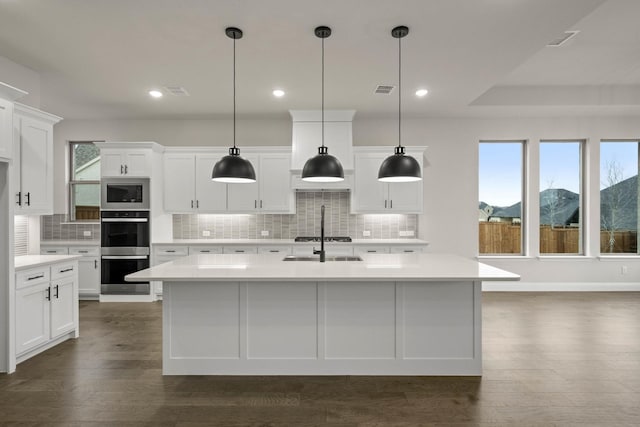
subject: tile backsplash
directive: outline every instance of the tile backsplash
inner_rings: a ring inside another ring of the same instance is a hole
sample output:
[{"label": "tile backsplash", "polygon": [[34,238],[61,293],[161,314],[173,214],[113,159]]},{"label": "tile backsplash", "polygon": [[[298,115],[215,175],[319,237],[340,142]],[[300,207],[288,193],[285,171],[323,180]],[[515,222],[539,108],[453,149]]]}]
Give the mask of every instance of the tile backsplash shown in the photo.
[{"label": "tile backsplash", "polygon": [[[69,216],[65,214],[55,214],[53,215],[46,215],[41,217],[41,239],[46,240],[96,240],[100,238],[100,223],[75,223],[69,222]],[[87,231],[91,232],[90,236],[85,236],[83,232]]]},{"label": "tile backsplash", "polygon": [[[279,239],[291,239],[297,236],[312,236],[320,234],[320,206],[325,204],[325,236],[349,236],[353,238],[389,239],[406,238],[399,235],[399,231],[414,231],[414,236],[409,238],[417,237],[417,214],[349,214],[349,192],[296,192],[296,214],[224,214],[216,215],[194,214],[173,214],[173,239],[258,239],[262,238]],[[262,236],[260,231],[269,231],[269,236]],[[363,237],[364,230],[370,231],[370,236]],[[204,236],[202,232],[209,232],[210,236]]]},{"label": "tile backsplash", "polygon": [[19,215],[15,215],[14,218],[14,256],[26,255],[28,254],[29,244],[29,236],[28,217]]}]

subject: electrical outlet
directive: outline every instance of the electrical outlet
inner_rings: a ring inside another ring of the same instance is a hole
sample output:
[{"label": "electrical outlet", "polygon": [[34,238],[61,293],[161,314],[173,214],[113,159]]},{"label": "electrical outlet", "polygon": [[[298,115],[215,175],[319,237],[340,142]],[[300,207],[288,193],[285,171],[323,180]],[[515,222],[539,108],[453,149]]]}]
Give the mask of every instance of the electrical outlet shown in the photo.
[{"label": "electrical outlet", "polygon": [[370,237],[371,235],[371,231],[369,230],[363,230],[363,237]]},{"label": "electrical outlet", "polygon": [[406,230],[402,231],[399,231],[399,236],[404,237],[411,237],[415,235],[415,234],[414,230]]},{"label": "electrical outlet", "polygon": [[267,230],[262,230],[261,232],[261,236],[264,237],[270,236],[269,235],[269,231]]},{"label": "electrical outlet", "polygon": [[623,275],[627,274],[627,272],[628,270],[626,265],[622,265],[624,266],[621,266],[621,274]]},{"label": "electrical outlet", "polygon": [[90,237],[92,234],[92,232],[87,230],[88,231],[83,231],[83,236],[86,237]]},{"label": "electrical outlet", "polygon": [[212,233],[208,230],[203,230],[202,232],[202,236],[205,237],[209,237],[211,234]]}]

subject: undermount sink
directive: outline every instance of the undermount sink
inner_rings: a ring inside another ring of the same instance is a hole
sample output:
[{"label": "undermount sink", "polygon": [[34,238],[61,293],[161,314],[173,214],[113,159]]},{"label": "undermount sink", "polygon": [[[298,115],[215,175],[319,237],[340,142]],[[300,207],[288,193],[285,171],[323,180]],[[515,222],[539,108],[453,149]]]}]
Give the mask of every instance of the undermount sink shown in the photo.
[{"label": "undermount sink", "polygon": [[[320,258],[317,256],[299,256],[291,255],[284,258],[283,257],[283,261],[315,261],[319,262]],[[358,256],[326,256],[325,261],[362,261],[362,258]]]}]

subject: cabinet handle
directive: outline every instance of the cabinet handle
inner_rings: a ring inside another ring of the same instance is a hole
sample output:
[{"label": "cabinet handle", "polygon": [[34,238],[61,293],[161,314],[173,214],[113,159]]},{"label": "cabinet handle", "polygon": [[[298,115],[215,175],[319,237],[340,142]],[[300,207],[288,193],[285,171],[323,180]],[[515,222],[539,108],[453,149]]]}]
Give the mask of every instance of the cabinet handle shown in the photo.
[{"label": "cabinet handle", "polygon": [[200,253],[210,253],[210,250],[200,250]]},{"label": "cabinet handle", "polygon": [[260,208],[264,207],[263,206],[263,202],[264,201],[260,200]]},{"label": "cabinet handle", "polygon": [[196,200],[196,208],[199,208],[199,200]]},{"label": "cabinet handle", "polygon": [[78,253],[88,253],[88,251],[86,250],[79,250]]},{"label": "cabinet handle", "polygon": [[49,287],[45,290],[47,291],[46,293],[46,297],[45,295],[46,300],[50,301],[51,299],[51,287]]},{"label": "cabinet handle", "polygon": [[278,253],[281,251],[277,250],[269,250],[269,252],[274,253]]},{"label": "cabinet handle", "polygon": [[20,190],[16,195],[18,199],[16,203],[18,206],[22,206],[22,193]]},{"label": "cabinet handle", "polygon": [[55,298],[58,299],[59,299],[59,285],[55,285]]},{"label": "cabinet handle", "polygon": [[254,200],[254,208],[257,208],[257,200]]},{"label": "cabinet handle", "polygon": [[94,269],[97,269],[97,260],[94,260]]},{"label": "cabinet handle", "polygon": [[121,175],[124,174],[124,165],[121,165]]},{"label": "cabinet handle", "polygon": [[170,253],[174,253],[177,251],[173,250],[167,250],[165,252]]},{"label": "cabinet handle", "polygon": [[235,250],[236,253],[243,253],[246,251],[244,250]]},{"label": "cabinet handle", "polygon": [[191,200],[191,208],[194,208],[194,202],[195,201]]},{"label": "cabinet handle", "polygon": [[30,206],[30,192],[27,192],[25,196],[26,196],[26,205],[29,206]]},{"label": "cabinet handle", "polygon": [[390,200],[390,208],[393,209],[393,200]]},{"label": "cabinet handle", "polygon": [[367,250],[367,253],[375,253],[378,251],[374,250]]},{"label": "cabinet handle", "polygon": [[46,253],[52,253],[54,254],[58,252],[55,250],[47,250]]},{"label": "cabinet handle", "polygon": [[45,277],[44,276],[44,274],[39,274],[41,275],[33,276],[26,279],[29,281],[37,279]]},{"label": "cabinet handle", "polygon": [[59,270],[59,273],[70,272],[68,271],[73,271],[73,267],[69,268],[63,270]]},{"label": "cabinet handle", "polygon": [[128,165],[125,165],[124,168],[125,174],[128,174]]},{"label": "cabinet handle", "polygon": [[415,251],[413,250],[405,250],[402,252],[407,253],[412,253]]},{"label": "cabinet handle", "polygon": [[384,205],[385,210],[387,207],[387,200],[385,200]]}]

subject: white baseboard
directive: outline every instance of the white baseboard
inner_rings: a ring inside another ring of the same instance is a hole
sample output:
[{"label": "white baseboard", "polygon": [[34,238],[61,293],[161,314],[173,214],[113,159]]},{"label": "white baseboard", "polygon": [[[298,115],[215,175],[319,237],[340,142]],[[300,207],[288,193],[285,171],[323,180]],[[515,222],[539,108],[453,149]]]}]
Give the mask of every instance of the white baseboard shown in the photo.
[{"label": "white baseboard", "polygon": [[640,282],[634,282],[615,283],[605,282],[530,282],[508,281],[506,282],[482,282],[482,290],[485,292],[627,292],[640,291]]}]

